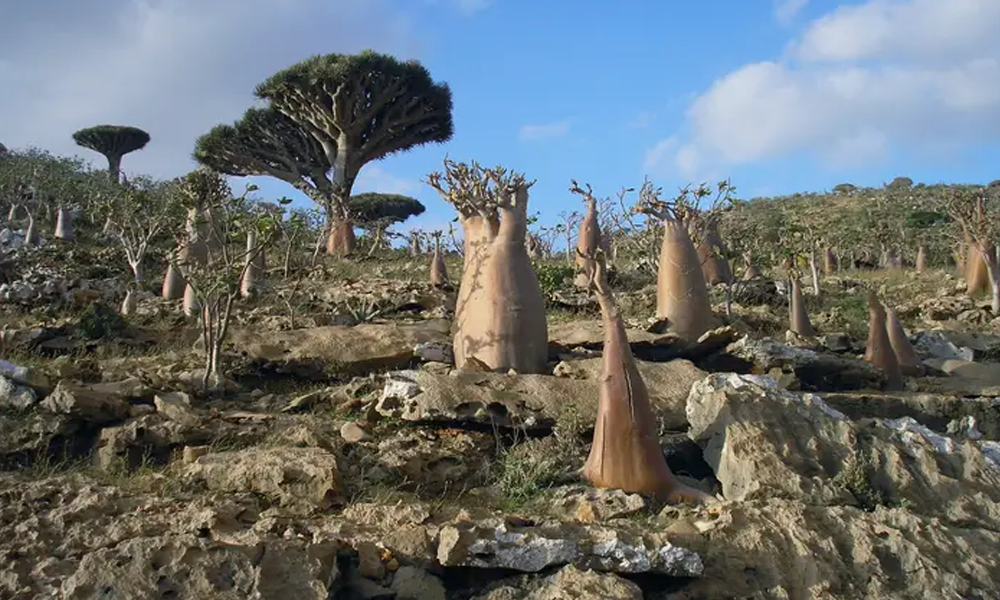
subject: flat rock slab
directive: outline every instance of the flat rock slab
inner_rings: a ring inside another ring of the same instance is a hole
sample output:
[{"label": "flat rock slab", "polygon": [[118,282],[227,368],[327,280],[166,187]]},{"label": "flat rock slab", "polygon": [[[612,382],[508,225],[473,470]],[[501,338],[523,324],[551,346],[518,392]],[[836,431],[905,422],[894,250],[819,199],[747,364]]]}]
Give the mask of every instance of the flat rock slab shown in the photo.
[{"label": "flat rock slab", "polygon": [[921,424],[938,431],[945,431],[951,422],[968,417],[973,418],[977,428],[987,440],[1000,440],[1000,399],[984,397],[978,398],[966,398],[943,395],[918,393],[878,394],[859,392],[821,394],[826,403],[855,420],[866,418],[895,419],[910,417]]},{"label": "flat rock slab", "polygon": [[232,345],[251,357],[277,366],[280,371],[305,376],[320,376],[330,369],[353,374],[388,368],[405,368],[414,357],[414,349],[417,345],[432,342],[448,342],[450,337],[448,320],[439,319],[412,324],[362,324],[354,326],[333,326],[277,332],[244,331],[233,334]]},{"label": "flat rock slab", "polygon": [[[686,342],[673,333],[656,333],[637,328],[628,327],[626,331],[633,353],[639,359],[655,361],[666,361],[678,358],[693,360],[699,360],[721,350],[736,339],[737,335],[733,328],[723,327],[707,332],[696,343]],[[581,320],[549,326],[549,343],[557,353],[561,349],[581,347],[593,350],[603,349],[604,336],[603,325],[600,320]]]},{"label": "flat rock slab", "polygon": [[[381,415],[410,421],[457,422],[486,424],[507,427],[550,428],[562,419],[571,419],[590,424],[596,419],[599,396],[600,358],[569,361],[575,378],[540,375],[511,375],[479,372],[455,371],[447,375],[421,371],[403,371],[390,374],[376,409]],[[649,389],[654,412],[669,428],[683,428],[686,424],[684,409],[692,384],[703,379],[705,373],[688,361],[676,360],[664,363],[638,361],[639,369]]]}]

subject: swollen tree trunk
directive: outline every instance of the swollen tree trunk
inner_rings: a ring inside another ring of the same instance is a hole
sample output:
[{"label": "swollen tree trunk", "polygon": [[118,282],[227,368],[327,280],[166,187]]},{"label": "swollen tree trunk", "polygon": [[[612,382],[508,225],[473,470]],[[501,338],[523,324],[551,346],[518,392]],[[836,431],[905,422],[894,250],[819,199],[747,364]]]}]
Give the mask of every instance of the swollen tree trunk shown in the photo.
[{"label": "swollen tree trunk", "polygon": [[749,281],[761,277],[762,275],[759,270],[753,262],[751,252],[744,253],[744,272],[742,278],[745,281]]},{"label": "swollen tree trunk", "polygon": [[923,373],[923,365],[911,344],[897,315],[891,307],[884,306],[886,314],[886,328],[890,343],[902,373],[906,375],[917,376]]},{"label": "swollen tree trunk", "polygon": [[915,268],[917,273],[921,274],[925,272],[927,267],[927,256],[926,258],[927,251],[925,245],[919,245],[917,253],[915,263]]},{"label": "swollen tree trunk", "polygon": [[824,252],[823,261],[823,271],[825,275],[830,276],[834,275],[837,271],[838,263],[837,258],[831,248],[827,247]]},{"label": "swollen tree trunk", "polygon": [[986,261],[983,255],[993,251],[991,246],[985,250],[981,249],[979,244],[972,241],[968,247],[966,266],[966,293],[971,296],[979,294],[988,290],[990,286],[990,278]]},{"label": "swollen tree trunk", "polygon": [[670,470],[660,447],[647,388],[637,367],[627,338],[625,326],[612,293],[607,286],[603,261],[597,260],[588,271],[594,274],[593,284],[601,308],[604,333],[603,361],[598,410],[592,445],[584,469],[584,475],[595,487],[620,489],[626,492],[654,495],[672,503],[687,502],[699,504],[712,499],[709,495],[680,483]]},{"label": "swollen tree trunk", "polygon": [[190,284],[186,284],[183,297],[183,302],[182,306],[183,312],[186,317],[192,317],[197,316],[202,308],[199,303],[194,289]]},{"label": "swollen tree trunk", "polygon": [[326,246],[326,250],[328,254],[343,258],[351,256],[355,253],[357,242],[353,224],[349,219],[338,219],[331,222]]},{"label": "swollen tree trunk", "polygon": [[592,269],[593,261],[587,258],[594,256],[600,244],[601,236],[597,213],[596,200],[592,197],[588,197],[586,201],[586,213],[580,224],[579,232],[576,247],[576,261],[577,273],[574,283],[578,288],[589,288],[593,279]]},{"label": "swollen tree trunk", "polygon": [[472,298],[482,293],[482,287],[476,283],[482,269],[483,257],[497,233],[499,226],[499,221],[490,221],[479,215],[475,215],[460,215],[460,222],[463,229],[463,267],[456,302],[455,314],[453,319],[454,339],[453,343],[456,365],[463,365],[466,359],[464,339],[460,334],[468,319],[465,308]]},{"label": "swollen tree trunk", "polygon": [[440,246],[440,236],[436,236],[434,250],[432,256],[430,268],[430,282],[433,287],[443,287],[448,284],[448,276],[445,261]]},{"label": "swollen tree trunk", "polygon": [[134,314],[136,312],[137,304],[136,296],[133,289],[128,289],[120,310],[120,314],[127,316]]},{"label": "swollen tree trunk", "polygon": [[801,336],[808,337],[813,337],[817,334],[809,319],[805,306],[800,282],[797,277],[793,277],[790,282],[790,330]]},{"label": "swollen tree trunk", "polygon": [[164,299],[171,300],[176,300],[183,297],[186,283],[180,271],[171,260],[168,264],[162,287],[161,294]]},{"label": "swollen tree trunk", "polygon": [[884,372],[886,379],[885,390],[903,390],[902,372],[889,338],[886,320],[886,312],[873,291],[868,291],[868,303],[870,323],[866,352],[863,358]]},{"label": "swollen tree trunk", "polygon": [[998,258],[996,250],[991,243],[985,249],[978,252],[981,256],[985,256],[984,263],[986,267],[989,286],[991,294],[991,310],[994,315],[1000,315],[1000,261]]},{"label": "swollen tree trunk", "polygon": [[674,218],[666,218],[664,222],[664,228],[658,268],[656,317],[660,319],[667,319],[671,330],[684,340],[695,341],[703,334],[712,328],[714,321],[708,292],[697,252],[682,222]]},{"label": "swollen tree trunk", "polygon": [[60,239],[67,241],[72,241],[74,237],[72,219],[70,212],[64,207],[61,206],[57,208],[57,216],[54,233],[54,237]]},{"label": "swollen tree trunk", "polygon": [[722,239],[710,225],[696,249],[700,263],[703,276],[708,286],[714,286],[721,283],[727,284],[732,281],[732,272],[729,264],[724,255],[724,245]]},{"label": "swollen tree trunk", "polygon": [[25,234],[25,240],[24,242],[26,246],[37,246],[39,239],[36,222],[33,215],[29,211],[28,216],[28,222]]},{"label": "swollen tree trunk", "polygon": [[496,234],[472,265],[475,291],[467,298],[456,339],[456,362],[460,369],[469,358],[475,358],[494,370],[505,371],[512,369],[520,373],[542,373],[545,369],[548,357],[548,340],[544,298],[525,246],[527,226],[527,186],[518,186],[513,198],[500,208],[502,215]]}]

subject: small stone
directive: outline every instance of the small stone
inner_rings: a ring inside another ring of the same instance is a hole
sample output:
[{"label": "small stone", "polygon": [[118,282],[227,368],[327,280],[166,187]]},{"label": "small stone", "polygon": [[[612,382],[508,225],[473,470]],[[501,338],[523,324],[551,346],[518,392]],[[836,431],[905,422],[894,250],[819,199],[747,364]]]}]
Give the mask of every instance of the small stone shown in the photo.
[{"label": "small stone", "polygon": [[358,573],[363,577],[378,581],[382,579],[385,575],[385,566],[381,560],[382,549],[374,543],[365,541],[361,542],[357,545],[358,558],[359,562],[358,569]]},{"label": "small stone", "polygon": [[205,445],[202,446],[184,446],[182,453],[182,462],[185,464],[192,464],[200,457],[209,453],[212,447]]},{"label": "small stone", "polygon": [[390,589],[396,592],[396,600],[446,600],[447,596],[445,587],[440,579],[419,568],[408,566],[403,566],[395,574]]},{"label": "small stone", "polygon": [[195,426],[199,421],[198,417],[191,411],[190,398],[185,392],[168,392],[154,396],[154,402],[157,412],[161,413],[167,418],[186,426]]},{"label": "small stone", "polygon": [[349,443],[356,443],[368,439],[370,436],[356,422],[352,421],[346,423],[341,427],[340,432],[341,435],[344,440]]}]

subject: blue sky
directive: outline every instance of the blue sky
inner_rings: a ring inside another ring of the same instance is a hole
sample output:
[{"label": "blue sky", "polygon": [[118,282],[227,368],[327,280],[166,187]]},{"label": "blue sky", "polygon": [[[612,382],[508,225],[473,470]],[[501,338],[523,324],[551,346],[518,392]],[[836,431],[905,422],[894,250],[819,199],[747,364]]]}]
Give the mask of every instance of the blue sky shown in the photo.
[{"label": "blue sky", "polygon": [[[125,159],[125,169],[172,177],[192,167],[189,156],[195,138],[216,123],[233,121],[253,102],[252,87],[274,71],[314,54],[372,49],[422,61],[436,79],[448,82],[454,93],[456,134],[451,143],[420,148],[364,167],[355,190],[409,193],[424,202],[429,211],[406,225],[427,228],[443,227],[455,213],[418,179],[440,166],[446,151],[453,159],[505,164],[537,179],[530,208],[551,224],[562,210],[578,210],[581,202],[566,191],[570,178],[591,183],[601,197],[640,183],[645,174],[669,191],[687,183],[729,177],[744,197],[829,189],[842,181],[875,186],[901,174],[923,181],[993,181],[1000,133],[1000,1],[994,0],[714,0],[703,4],[647,1],[517,0],[96,0],[84,10],[72,0],[39,0],[18,5],[0,26],[0,88],[14,92],[0,97],[0,111],[22,117],[0,124],[0,140],[12,147],[34,144],[59,152],[78,152],[68,134],[81,127],[103,122],[138,125],[153,134],[149,148]],[[307,202],[286,184],[263,178],[257,181],[265,197],[288,195]]]}]

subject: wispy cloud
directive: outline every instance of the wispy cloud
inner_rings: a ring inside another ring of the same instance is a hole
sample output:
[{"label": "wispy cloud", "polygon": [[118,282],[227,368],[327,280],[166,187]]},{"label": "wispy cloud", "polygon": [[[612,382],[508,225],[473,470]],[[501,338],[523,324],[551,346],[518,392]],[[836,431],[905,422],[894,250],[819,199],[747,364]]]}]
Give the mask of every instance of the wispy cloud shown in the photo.
[{"label": "wispy cloud", "polygon": [[656,117],[655,112],[644,110],[636,114],[632,120],[628,123],[629,128],[638,129],[644,129],[648,127],[652,124]]},{"label": "wispy cloud", "polygon": [[376,164],[367,164],[361,171],[355,183],[354,193],[371,192],[377,192],[393,194],[412,195],[421,188],[418,182],[394,176],[386,171]]},{"label": "wispy cloud", "polygon": [[481,11],[487,8],[493,4],[495,0],[453,0],[461,12],[467,15],[473,14]]},{"label": "wispy cloud", "polygon": [[807,5],[810,0],[776,0],[775,4],[774,13],[775,17],[779,23],[786,25],[790,24]]},{"label": "wispy cloud", "polygon": [[529,124],[523,125],[520,129],[518,137],[520,141],[524,142],[537,141],[545,141],[565,137],[570,132],[571,122],[570,118],[569,119],[542,124]]}]

